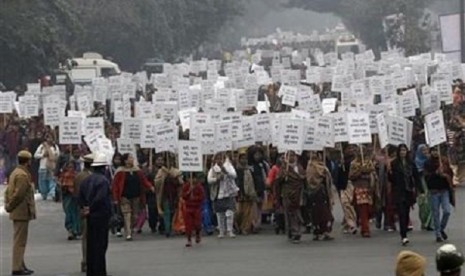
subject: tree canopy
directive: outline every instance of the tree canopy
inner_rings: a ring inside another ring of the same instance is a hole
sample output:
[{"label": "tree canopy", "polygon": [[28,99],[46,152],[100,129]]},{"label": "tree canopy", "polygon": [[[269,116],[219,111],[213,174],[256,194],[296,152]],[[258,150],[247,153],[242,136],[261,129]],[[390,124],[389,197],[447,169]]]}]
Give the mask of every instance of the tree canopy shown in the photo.
[{"label": "tree canopy", "polygon": [[0,80],[10,86],[23,82],[36,80],[40,75],[48,73],[58,66],[59,62],[87,51],[95,51],[112,58],[126,70],[137,70],[146,58],[156,57],[169,62],[180,56],[188,55],[203,43],[215,37],[220,28],[242,12],[243,0],[141,0],[135,1],[113,0],[75,0],[71,1],[61,0],[37,0],[33,1],[17,0],[13,1],[3,1],[0,13]]},{"label": "tree canopy", "polygon": [[383,29],[383,20],[387,15],[403,13],[405,17],[405,40],[401,46],[405,49],[407,54],[419,53],[428,50],[428,35],[425,30],[420,27],[420,19],[422,18],[424,10],[433,0],[289,0],[286,6],[308,9],[320,12],[330,12],[340,17],[348,28],[364,41],[367,46],[375,51],[386,49],[386,42]]}]

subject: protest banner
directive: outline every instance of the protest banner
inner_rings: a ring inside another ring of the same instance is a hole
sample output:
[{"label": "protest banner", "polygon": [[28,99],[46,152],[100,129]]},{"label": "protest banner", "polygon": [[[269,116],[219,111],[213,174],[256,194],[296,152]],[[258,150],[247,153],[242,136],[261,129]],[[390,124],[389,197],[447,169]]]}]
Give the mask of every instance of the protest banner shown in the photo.
[{"label": "protest banner", "polygon": [[105,136],[103,133],[99,132],[92,132],[92,133],[85,136],[84,135],[84,140],[86,144],[89,148],[91,152],[96,153],[94,152],[98,152],[98,146],[99,148],[98,141],[99,139],[103,139]]},{"label": "protest banner", "polygon": [[183,130],[185,131],[185,130],[189,129],[190,125],[190,121],[192,114],[196,113],[198,109],[194,108],[188,108],[190,109],[181,110],[178,112],[178,116]]},{"label": "protest banner", "polygon": [[153,105],[154,114],[154,118],[158,120],[169,121],[173,120],[175,122],[178,118],[178,106],[177,102],[164,102],[162,103],[158,102],[154,102]]},{"label": "protest banner", "polygon": [[49,126],[53,128],[60,125],[60,119],[65,116],[64,111],[65,110],[61,109],[60,105],[55,103],[44,103],[43,107],[44,123],[44,124]]},{"label": "protest banner", "polygon": [[137,151],[133,140],[131,139],[118,138],[117,141],[118,152],[121,154],[132,154]]},{"label": "protest banner", "polygon": [[380,114],[386,114],[386,111],[384,106],[380,105],[369,105],[366,107],[366,111],[367,111],[369,115],[370,125],[370,130],[372,134],[376,134],[378,133],[377,116]]},{"label": "protest banner", "polygon": [[243,138],[235,142],[233,142],[233,148],[237,150],[244,147],[248,147],[254,145],[256,141],[255,119],[254,117],[243,117],[242,120],[242,124]]},{"label": "protest banner", "polygon": [[270,114],[264,113],[260,114],[256,114],[258,115],[254,116],[255,120],[255,128],[256,140],[257,142],[270,143],[271,139],[271,121]]},{"label": "protest banner", "polygon": [[156,124],[154,128],[155,135],[156,149],[157,152],[170,152],[175,153],[177,149],[179,137],[178,132],[178,127],[172,122],[161,122]]},{"label": "protest banner", "polygon": [[385,118],[385,122],[387,126],[388,130],[389,144],[394,146],[398,146],[401,144],[407,144],[409,148],[410,146],[408,143],[408,120],[407,120],[403,118],[390,116],[386,116]]},{"label": "protest banner", "polygon": [[287,85],[282,85],[280,88],[279,93],[282,97],[282,104],[285,105],[289,106],[294,107],[297,100],[297,95],[298,91],[297,87],[295,87]]},{"label": "protest banner", "polygon": [[80,145],[82,141],[81,139],[82,133],[82,119],[78,117],[62,117],[60,121],[59,130],[59,143],[62,145]]},{"label": "protest banner", "polygon": [[278,148],[279,152],[294,151],[298,152],[302,151],[303,146],[304,130],[304,125],[303,121],[299,120],[290,120],[281,118],[279,130],[279,141]]},{"label": "protest banner", "polygon": [[140,101],[135,103],[135,117],[141,119],[150,119],[155,118],[154,106],[153,105],[151,102],[143,101],[142,100]]},{"label": "protest banner", "polygon": [[142,121],[141,119],[131,118],[125,118],[123,121],[122,126],[121,137],[129,139],[133,139],[133,140],[136,144],[140,143],[141,138],[142,126]]},{"label": "protest banner", "polygon": [[14,99],[12,102],[10,95],[6,93],[0,93],[0,114],[7,114],[12,113],[14,106],[13,107]]},{"label": "protest banner", "polygon": [[206,126],[200,129],[199,134],[199,139],[202,143],[202,153],[205,155],[213,155],[215,152],[215,129],[214,125],[209,125],[211,126]]},{"label": "protest banner", "polygon": [[92,133],[93,132],[99,132],[103,133],[105,132],[104,119],[103,117],[88,117],[90,118],[85,118],[84,127],[84,135],[88,135]]},{"label": "protest banner", "polygon": [[157,122],[153,120],[148,119],[144,119],[142,122],[142,126],[140,143],[140,147],[143,149],[149,149],[156,148],[155,128],[157,124]]},{"label": "protest banner", "polygon": [[334,126],[334,142],[337,143],[342,142],[346,142],[349,140],[348,133],[347,118],[347,114],[342,112],[337,112],[339,113],[332,113],[327,115],[333,118]]},{"label": "protest banner", "polygon": [[324,116],[317,118],[316,122],[317,122],[316,134],[320,145],[324,145],[322,146],[330,148],[334,147],[335,142],[334,135],[334,125],[333,118]]},{"label": "protest banner", "polygon": [[323,98],[321,105],[322,103],[322,108],[323,114],[327,114],[331,113],[335,111],[338,99],[336,98],[325,98],[324,100]]},{"label": "protest banner", "polygon": [[305,121],[304,122],[304,137],[302,149],[304,150],[313,151],[318,151],[323,150],[324,146],[321,142],[317,135],[317,121],[315,120],[307,120]]},{"label": "protest banner", "polygon": [[208,126],[212,124],[211,115],[206,113],[192,113],[191,116],[190,123],[189,140],[196,141],[199,139],[199,135],[201,128]]},{"label": "protest banner", "polygon": [[376,117],[377,124],[378,130],[378,137],[380,145],[380,146],[382,149],[386,147],[389,143],[389,139],[388,128],[386,123],[385,116],[384,114],[378,114]]},{"label": "protest banner", "polygon": [[229,151],[233,149],[232,138],[232,125],[231,121],[223,121],[215,123],[215,153],[224,152]]},{"label": "protest banner", "polygon": [[425,131],[427,134],[427,139],[428,137],[427,143],[431,148],[447,141],[446,131],[444,123],[443,112],[439,110],[435,112],[425,116],[425,127],[426,125]]},{"label": "protest banner", "polygon": [[179,170],[183,172],[203,172],[203,159],[201,141],[179,141],[178,153],[179,159]]},{"label": "protest banner", "polygon": [[372,139],[371,138],[370,124],[369,117],[368,113],[364,112],[358,113],[347,113],[347,120],[349,139],[349,144],[358,144],[371,143]]}]

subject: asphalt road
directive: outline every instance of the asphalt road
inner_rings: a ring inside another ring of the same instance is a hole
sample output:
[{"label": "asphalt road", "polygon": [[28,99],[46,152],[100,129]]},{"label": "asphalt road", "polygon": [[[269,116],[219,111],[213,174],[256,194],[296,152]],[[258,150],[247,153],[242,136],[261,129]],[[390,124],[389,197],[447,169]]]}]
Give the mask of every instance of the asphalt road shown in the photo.
[{"label": "asphalt road", "polygon": [[[214,237],[206,237],[201,245],[188,249],[184,247],[185,241],[183,237],[166,238],[148,233],[147,225],[143,234],[135,236],[134,241],[128,242],[114,237],[110,237],[110,246],[107,255],[108,272],[113,276],[142,275],[173,276],[181,275],[200,276],[258,275],[262,276],[355,275],[394,275],[395,258],[399,251],[404,249],[400,244],[398,233],[388,233],[381,230],[373,230],[371,239],[363,239],[359,236],[343,235],[340,229],[341,214],[340,207],[336,204],[335,209],[336,222],[334,233],[336,240],[329,242],[313,242],[311,235],[304,235],[302,244],[296,245],[287,242],[285,236],[276,236],[271,229],[266,229],[263,234],[244,237],[240,236],[235,239],[218,240]],[[85,275],[80,273],[80,241],[67,241],[63,224],[64,215],[60,204],[38,200],[37,205],[39,218],[30,224],[29,241],[26,256],[27,265],[36,271],[35,275],[53,276],[58,275]],[[434,266],[434,255],[438,246],[432,233],[418,230],[417,208],[412,213],[415,229],[410,235],[411,244],[406,248],[426,256],[428,261],[428,270],[426,275],[437,275]],[[12,224],[3,211],[0,215],[0,275],[9,275],[11,271]],[[465,233],[464,228],[465,216],[464,205],[465,189],[461,187],[458,191],[458,207],[452,215],[448,231],[451,242],[465,249]],[[4,200],[0,199],[0,210]],[[0,187],[0,197],[4,194]]]}]

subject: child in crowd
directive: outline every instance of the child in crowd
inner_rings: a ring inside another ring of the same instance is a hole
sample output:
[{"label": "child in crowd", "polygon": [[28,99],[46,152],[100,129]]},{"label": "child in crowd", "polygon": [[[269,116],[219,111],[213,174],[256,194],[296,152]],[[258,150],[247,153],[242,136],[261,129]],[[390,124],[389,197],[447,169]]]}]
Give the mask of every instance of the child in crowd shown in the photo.
[{"label": "child in crowd", "polygon": [[205,198],[205,194],[204,192],[203,185],[198,174],[194,174],[183,186],[181,195],[185,203],[186,209],[185,207],[184,217],[186,230],[186,234],[187,240],[186,247],[191,247],[192,243],[191,239],[192,237],[192,233],[195,229],[195,241],[197,244],[201,242],[201,231],[202,219],[201,214],[202,208],[202,204]]}]

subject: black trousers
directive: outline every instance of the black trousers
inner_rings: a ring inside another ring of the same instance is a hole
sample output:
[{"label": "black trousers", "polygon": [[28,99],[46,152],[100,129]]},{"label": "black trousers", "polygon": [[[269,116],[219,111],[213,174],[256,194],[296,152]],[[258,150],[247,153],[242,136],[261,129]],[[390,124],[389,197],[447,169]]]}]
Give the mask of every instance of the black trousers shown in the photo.
[{"label": "black trousers", "polygon": [[410,206],[407,202],[403,201],[402,202],[398,202],[396,205],[399,222],[400,234],[402,239],[407,237],[409,218]]},{"label": "black trousers", "polygon": [[87,223],[87,276],[107,276],[106,265],[106,257],[105,257],[108,246],[109,232],[109,218],[87,218]]},{"label": "black trousers", "polygon": [[148,209],[148,220],[150,229],[154,231],[157,230],[157,225],[159,222],[158,231],[163,232],[165,230],[163,218],[159,217],[158,211],[157,208],[157,199],[155,194],[153,193],[147,193],[146,196],[147,205]]}]

